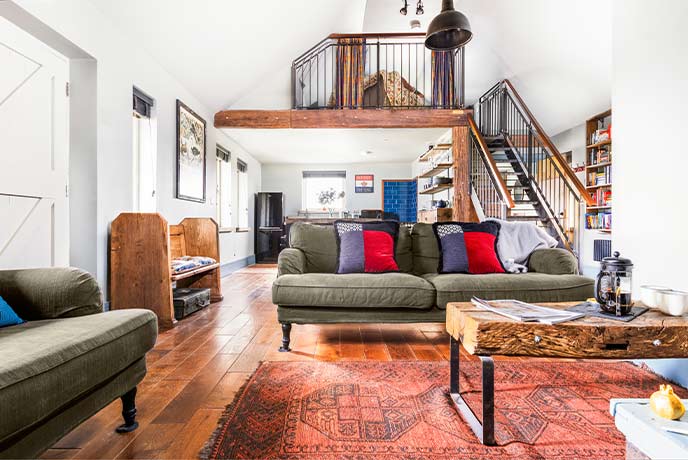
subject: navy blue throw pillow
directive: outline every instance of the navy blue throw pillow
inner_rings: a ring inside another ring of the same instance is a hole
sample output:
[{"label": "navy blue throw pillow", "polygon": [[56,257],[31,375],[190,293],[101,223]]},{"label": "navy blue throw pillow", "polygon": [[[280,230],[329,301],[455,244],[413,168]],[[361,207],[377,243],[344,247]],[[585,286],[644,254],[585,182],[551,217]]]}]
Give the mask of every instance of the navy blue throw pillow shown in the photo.
[{"label": "navy blue throw pillow", "polygon": [[20,324],[24,322],[14,311],[1,296],[0,299],[0,327],[2,327]]},{"label": "navy blue throw pillow", "polygon": [[444,223],[438,222],[433,224],[433,230],[437,239],[440,252],[440,256],[438,269],[438,273],[468,273],[469,269],[468,256],[464,236],[464,232],[462,226],[457,223]]}]

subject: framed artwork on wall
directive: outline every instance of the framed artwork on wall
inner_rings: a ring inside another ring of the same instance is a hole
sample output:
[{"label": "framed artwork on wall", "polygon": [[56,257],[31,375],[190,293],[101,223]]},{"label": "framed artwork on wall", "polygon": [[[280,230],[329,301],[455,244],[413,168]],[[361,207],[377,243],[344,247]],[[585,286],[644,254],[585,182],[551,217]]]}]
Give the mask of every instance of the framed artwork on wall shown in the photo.
[{"label": "framed artwork on wall", "polygon": [[355,175],[355,193],[374,193],[374,175],[370,174],[366,174],[362,175]]},{"label": "framed artwork on wall", "polygon": [[176,156],[176,198],[196,202],[204,203],[206,199],[205,191],[206,187],[206,122],[192,110],[179,100],[176,101],[177,112],[176,123],[177,133]]}]

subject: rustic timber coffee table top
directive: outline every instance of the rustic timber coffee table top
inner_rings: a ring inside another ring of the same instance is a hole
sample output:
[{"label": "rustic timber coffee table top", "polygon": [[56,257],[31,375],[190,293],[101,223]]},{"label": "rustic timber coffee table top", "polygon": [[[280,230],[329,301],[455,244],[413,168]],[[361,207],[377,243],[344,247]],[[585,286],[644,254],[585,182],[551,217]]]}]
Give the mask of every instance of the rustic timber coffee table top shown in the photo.
[{"label": "rustic timber coffee table top", "polygon": [[[650,310],[632,321],[626,322],[587,316],[574,321],[550,325],[533,322],[520,322],[478,307],[469,302],[447,304],[446,325],[447,331],[455,340],[459,341],[470,354],[482,356],[500,355],[546,357],[613,359],[688,358],[688,318],[667,316],[655,310]],[[564,310],[581,302],[544,303],[540,305]]]}]

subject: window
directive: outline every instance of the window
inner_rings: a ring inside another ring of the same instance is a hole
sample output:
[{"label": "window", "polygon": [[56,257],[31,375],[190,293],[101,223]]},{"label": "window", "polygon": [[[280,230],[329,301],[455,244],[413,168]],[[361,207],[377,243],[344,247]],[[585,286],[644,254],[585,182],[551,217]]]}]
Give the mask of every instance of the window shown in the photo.
[{"label": "window", "polygon": [[216,197],[217,215],[217,219],[221,228],[227,228],[231,227],[232,223],[231,196],[231,156],[230,152],[217,144],[216,149],[217,179]]},{"label": "window", "polygon": [[303,171],[302,188],[302,206],[304,210],[311,211],[342,211],[345,207],[345,201],[346,175],[346,171]]},{"label": "window", "polygon": [[249,200],[248,179],[247,164],[241,160],[237,158],[237,172],[238,194],[238,223],[237,227],[240,229],[245,229],[249,228]]},{"label": "window", "polygon": [[154,100],[134,87],[133,92],[133,116],[132,120],[133,134],[132,138],[133,158],[133,209],[137,212],[155,212],[157,207],[156,190],[156,175],[157,165],[155,121],[152,117]]}]

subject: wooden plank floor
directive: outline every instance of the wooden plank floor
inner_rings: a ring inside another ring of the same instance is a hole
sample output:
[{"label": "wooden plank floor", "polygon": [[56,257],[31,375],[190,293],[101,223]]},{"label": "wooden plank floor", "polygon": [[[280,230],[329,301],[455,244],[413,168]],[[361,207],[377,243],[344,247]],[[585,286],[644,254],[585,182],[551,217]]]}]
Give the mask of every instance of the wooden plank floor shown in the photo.
[{"label": "wooden plank floor", "polygon": [[276,319],[276,308],[271,301],[271,285],[277,273],[274,266],[260,265],[246,268],[223,279],[223,300],[179,322],[175,328],[160,333],[156,346],[148,355],[148,374],[139,387],[137,398],[139,429],[132,433],[121,435],[113,431],[120,422],[120,401],[114,402],[66,436],[44,454],[43,458],[113,459],[195,459],[214,430],[225,406],[230,403],[241,386],[262,361],[307,360],[449,360],[449,342],[443,324],[389,325],[293,325],[291,353],[278,353],[282,332]]}]

